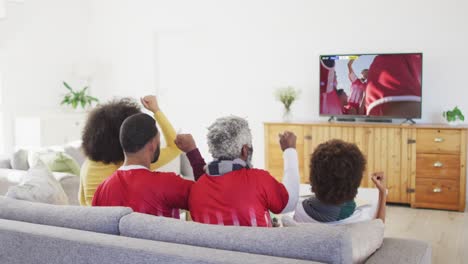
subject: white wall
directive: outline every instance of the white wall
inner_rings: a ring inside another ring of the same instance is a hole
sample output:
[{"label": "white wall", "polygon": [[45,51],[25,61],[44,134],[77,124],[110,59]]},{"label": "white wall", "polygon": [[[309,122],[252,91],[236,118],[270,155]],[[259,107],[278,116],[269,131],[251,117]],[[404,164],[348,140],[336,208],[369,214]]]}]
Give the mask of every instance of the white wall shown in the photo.
[{"label": "white wall", "polygon": [[302,97],[293,108],[295,121],[312,121],[318,119],[318,55],[325,53],[356,53],[424,51],[423,102],[423,122],[441,122],[441,112],[445,109],[457,105],[468,112],[465,72],[468,55],[465,49],[468,45],[468,18],[464,13],[468,6],[467,2],[462,0],[436,1],[375,1],[369,0],[339,1],[278,0],[198,1],[103,0],[93,2],[93,38],[96,55],[103,64],[105,73],[97,77],[94,84],[102,88],[100,96],[138,96],[155,91],[159,95],[164,108],[176,128],[180,128],[195,135],[204,154],[208,155],[205,140],[206,128],[216,117],[231,114],[247,117],[250,122],[254,138],[254,162],[259,168],[264,166],[263,122],[281,120],[281,105],[273,99],[274,88],[292,85],[302,90]]},{"label": "white wall", "polygon": [[346,1],[271,0],[201,1],[102,0],[93,2],[94,19],[92,37],[97,57],[102,64],[104,73],[96,77],[95,85],[101,88],[101,97],[122,96],[138,96],[155,91],[159,95],[164,108],[176,128],[194,134],[205,157],[209,157],[205,141],[206,128],[216,117],[231,114],[247,117],[250,122],[254,138],[254,163],[260,168],[264,166],[263,122],[281,119],[281,105],[274,101],[272,94],[275,88],[286,85],[293,85],[303,90],[302,98],[293,108],[296,121],[312,121],[318,119],[318,55],[326,53],[366,53],[419,51],[424,52],[423,101],[423,119],[419,122],[442,122],[441,112],[456,105],[468,112],[468,106],[465,73],[468,56],[465,49],[468,45],[468,18],[464,13],[468,8],[468,3],[462,0],[436,1],[376,1],[368,0]]},{"label": "white wall", "polygon": [[19,3],[8,2],[6,6],[7,13],[6,17],[0,20],[0,72],[3,72],[3,87],[0,107],[3,117],[3,130],[4,153],[10,153],[13,148],[14,137],[13,132],[14,117],[18,115],[63,110],[59,105],[65,90],[61,84],[62,80],[67,80],[73,85],[83,85],[78,72],[87,59],[88,42],[89,8],[87,0],[41,0],[39,1],[26,1]]},{"label": "white wall", "polygon": [[329,1],[294,0],[170,0],[28,0],[21,3],[7,3],[7,17],[0,20],[0,71],[4,76],[0,107],[3,116],[5,152],[13,149],[13,117],[23,113],[64,110],[58,106],[63,90],[61,80],[69,80],[74,86],[82,84],[84,75],[91,75],[92,93],[104,100],[116,96],[131,96],[136,97],[155,92],[160,98],[162,106],[176,128],[194,134],[204,155],[208,158],[205,136],[207,126],[217,117],[230,114],[248,117],[254,137],[254,163],[260,168],[264,166],[263,122],[281,120],[282,106],[272,98],[274,90],[281,86],[292,85],[302,90],[302,97],[293,107],[295,121],[318,121],[318,55],[325,53],[366,53],[424,51],[423,102],[423,122],[442,122],[440,114],[444,109],[458,105],[468,113],[466,70],[468,39],[467,16],[468,2],[463,0],[405,0],[385,1],[381,0]]}]

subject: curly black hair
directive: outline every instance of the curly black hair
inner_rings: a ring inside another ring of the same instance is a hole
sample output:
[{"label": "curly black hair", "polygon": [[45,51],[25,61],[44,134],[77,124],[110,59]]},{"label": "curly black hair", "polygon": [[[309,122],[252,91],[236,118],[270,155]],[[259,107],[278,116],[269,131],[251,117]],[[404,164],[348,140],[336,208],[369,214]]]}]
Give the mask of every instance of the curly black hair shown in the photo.
[{"label": "curly black hair", "polygon": [[119,139],[119,133],[121,125],[126,118],[135,114],[141,113],[141,109],[138,103],[134,100],[130,98],[124,98],[120,99],[115,99],[105,104],[99,105],[89,113],[82,135],[82,147],[85,154],[90,160],[101,162],[106,164],[122,162],[124,159],[124,154]]},{"label": "curly black hair", "polygon": [[341,140],[334,139],[321,144],[315,150],[312,155],[310,163],[310,181],[316,196],[320,201],[327,204],[338,205],[355,198],[359,186],[366,166],[366,160],[363,154],[355,144],[345,142]]}]

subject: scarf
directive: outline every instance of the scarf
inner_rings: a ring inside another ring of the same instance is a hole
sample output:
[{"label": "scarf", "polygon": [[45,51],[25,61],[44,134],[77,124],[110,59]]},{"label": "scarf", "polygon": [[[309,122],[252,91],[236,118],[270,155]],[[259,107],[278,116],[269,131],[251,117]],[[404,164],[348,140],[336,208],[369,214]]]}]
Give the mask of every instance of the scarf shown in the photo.
[{"label": "scarf", "polygon": [[346,218],[352,215],[356,208],[356,204],[354,200],[348,201],[340,205],[331,205],[325,204],[320,201],[314,196],[312,196],[302,202],[303,207],[308,216],[319,222],[332,222],[341,220]]},{"label": "scarf", "polygon": [[216,160],[208,164],[206,168],[206,173],[211,176],[220,176],[224,175],[233,171],[240,170],[244,168],[249,168],[249,167],[245,161],[239,158],[232,160]]}]

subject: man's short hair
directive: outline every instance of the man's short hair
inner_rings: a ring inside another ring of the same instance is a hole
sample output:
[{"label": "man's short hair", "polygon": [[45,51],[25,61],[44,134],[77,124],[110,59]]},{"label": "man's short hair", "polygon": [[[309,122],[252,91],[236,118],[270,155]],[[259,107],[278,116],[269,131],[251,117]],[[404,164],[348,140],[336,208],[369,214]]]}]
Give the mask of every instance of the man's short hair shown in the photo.
[{"label": "man's short hair", "polygon": [[320,201],[327,204],[338,205],[351,200],[355,198],[359,186],[361,182],[366,165],[366,160],[358,147],[354,144],[348,143],[341,140],[334,139],[321,144],[315,150],[312,155],[310,165],[310,181],[316,196]]},{"label": "man's short hair", "polygon": [[208,129],[207,140],[209,148],[209,151],[215,159],[225,159],[232,160],[240,157],[244,145],[252,146],[252,138],[250,129],[247,120],[234,116],[218,118]]},{"label": "man's short hair", "polygon": [[155,120],[150,116],[144,113],[140,113],[131,116],[125,119],[120,129],[120,141],[122,148],[125,153],[133,153],[137,152],[143,148],[146,144],[158,134],[158,130],[156,126]]}]

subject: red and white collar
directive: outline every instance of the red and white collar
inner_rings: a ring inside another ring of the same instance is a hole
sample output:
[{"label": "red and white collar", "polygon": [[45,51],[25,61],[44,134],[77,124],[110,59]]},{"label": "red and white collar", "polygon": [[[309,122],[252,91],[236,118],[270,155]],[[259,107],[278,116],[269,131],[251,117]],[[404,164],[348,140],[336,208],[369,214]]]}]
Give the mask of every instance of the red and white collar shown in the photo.
[{"label": "red and white collar", "polygon": [[128,165],[124,166],[121,166],[118,170],[124,171],[133,170],[139,169],[143,169],[150,170],[146,167],[141,165]]}]

